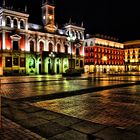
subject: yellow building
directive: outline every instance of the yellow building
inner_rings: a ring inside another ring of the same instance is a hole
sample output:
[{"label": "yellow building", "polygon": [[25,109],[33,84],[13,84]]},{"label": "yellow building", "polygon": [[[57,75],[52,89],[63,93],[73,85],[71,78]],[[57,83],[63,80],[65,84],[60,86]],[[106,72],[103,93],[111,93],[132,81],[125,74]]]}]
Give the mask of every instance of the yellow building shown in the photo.
[{"label": "yellow building", "polygon": [[128,71],[140,71],[140,40],[132,40],[134,41],[130,41],[124,42],[125,52],[125,70]]}]

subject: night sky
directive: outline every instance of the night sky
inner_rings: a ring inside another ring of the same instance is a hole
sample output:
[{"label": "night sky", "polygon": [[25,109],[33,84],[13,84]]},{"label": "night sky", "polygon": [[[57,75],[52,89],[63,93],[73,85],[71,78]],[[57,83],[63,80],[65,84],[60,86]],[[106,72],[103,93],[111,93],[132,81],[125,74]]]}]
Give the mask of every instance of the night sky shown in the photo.
[{"label": "night sky", "polygon": [[[111,0],[61,0],[53,0],[55,1],[56,9],[56,22],[59,26],[59,27],[69,21],[70,17],[72,20],[72,22],[79,24],[83,21],[84,25],[86,29],[86,33],[93,34],[91,35],[97,34],[101,34],[115,37],[119,38],[121,42],[124,41],[136,39],[140,39],[140,7],[139,9],[140,4],[139,2],[135,0],[131,1],[125,0],[115,0],[117,1]],[[5,0],[8,1],[8,5],[13,5],[13,7],[18,8],[23,8],[26,3],[28,7],[28,12],[30,15],[29,21],[35,23],[41,24],[41,0]]]}]

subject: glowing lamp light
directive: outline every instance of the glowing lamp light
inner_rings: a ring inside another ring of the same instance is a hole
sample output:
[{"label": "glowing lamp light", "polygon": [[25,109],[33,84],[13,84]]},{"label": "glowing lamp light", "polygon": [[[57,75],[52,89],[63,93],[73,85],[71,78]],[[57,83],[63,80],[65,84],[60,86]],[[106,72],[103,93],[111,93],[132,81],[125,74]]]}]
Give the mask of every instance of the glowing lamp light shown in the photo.
[{"label": "glowing lamp light", "polygon": [[50,21],[52,18],[51,14],[49,17]]},{"label": "glowing lamp light", "polygon": [[25,51],[25,49],[23,48],[20,49],[23,51]]},{"label": "glowing lamp light", "polygon": [[43,17],[44,21],[46,18],[44,15]]},{"label": "glowing lamp light", "polygon": [[72,36],[72,34],[70,34],[67,38],[68,41],[70,42],[74,42],[76,40],[76,36]]},{"label": "glowing lamp light", "polygon": [[10,47],[7,47],[7,50],[10,50]]},{"label": "glowing lamp light", "polygon": [[107,56],[103,56],[102,60],[105,61],[107,61]]},{"label": "glowing lamp light", "polygon": [[52,51],[49,55],[49,57],[54,58],[55,56],[55,55]]}]

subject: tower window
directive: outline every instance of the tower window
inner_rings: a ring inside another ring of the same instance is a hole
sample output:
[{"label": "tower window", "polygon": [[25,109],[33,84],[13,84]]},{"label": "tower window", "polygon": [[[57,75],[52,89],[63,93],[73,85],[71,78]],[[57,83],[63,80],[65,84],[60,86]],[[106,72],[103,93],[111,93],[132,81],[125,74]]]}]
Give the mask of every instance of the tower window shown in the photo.
[{"label": "tower window", "polygon": [[52,14],[51,15],[53,14],[53,9],[51,8],[48,9],[48,14]]}]

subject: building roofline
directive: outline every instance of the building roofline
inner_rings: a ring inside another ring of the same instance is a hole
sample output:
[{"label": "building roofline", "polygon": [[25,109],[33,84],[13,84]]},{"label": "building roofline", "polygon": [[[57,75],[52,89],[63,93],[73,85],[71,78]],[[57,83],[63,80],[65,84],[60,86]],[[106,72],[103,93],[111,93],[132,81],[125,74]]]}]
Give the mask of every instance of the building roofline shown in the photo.
[{"label": "building roofline", "polygon": [[140,44],[140,40],[132,40],[124,42],[124,45],[135,45]]}]

